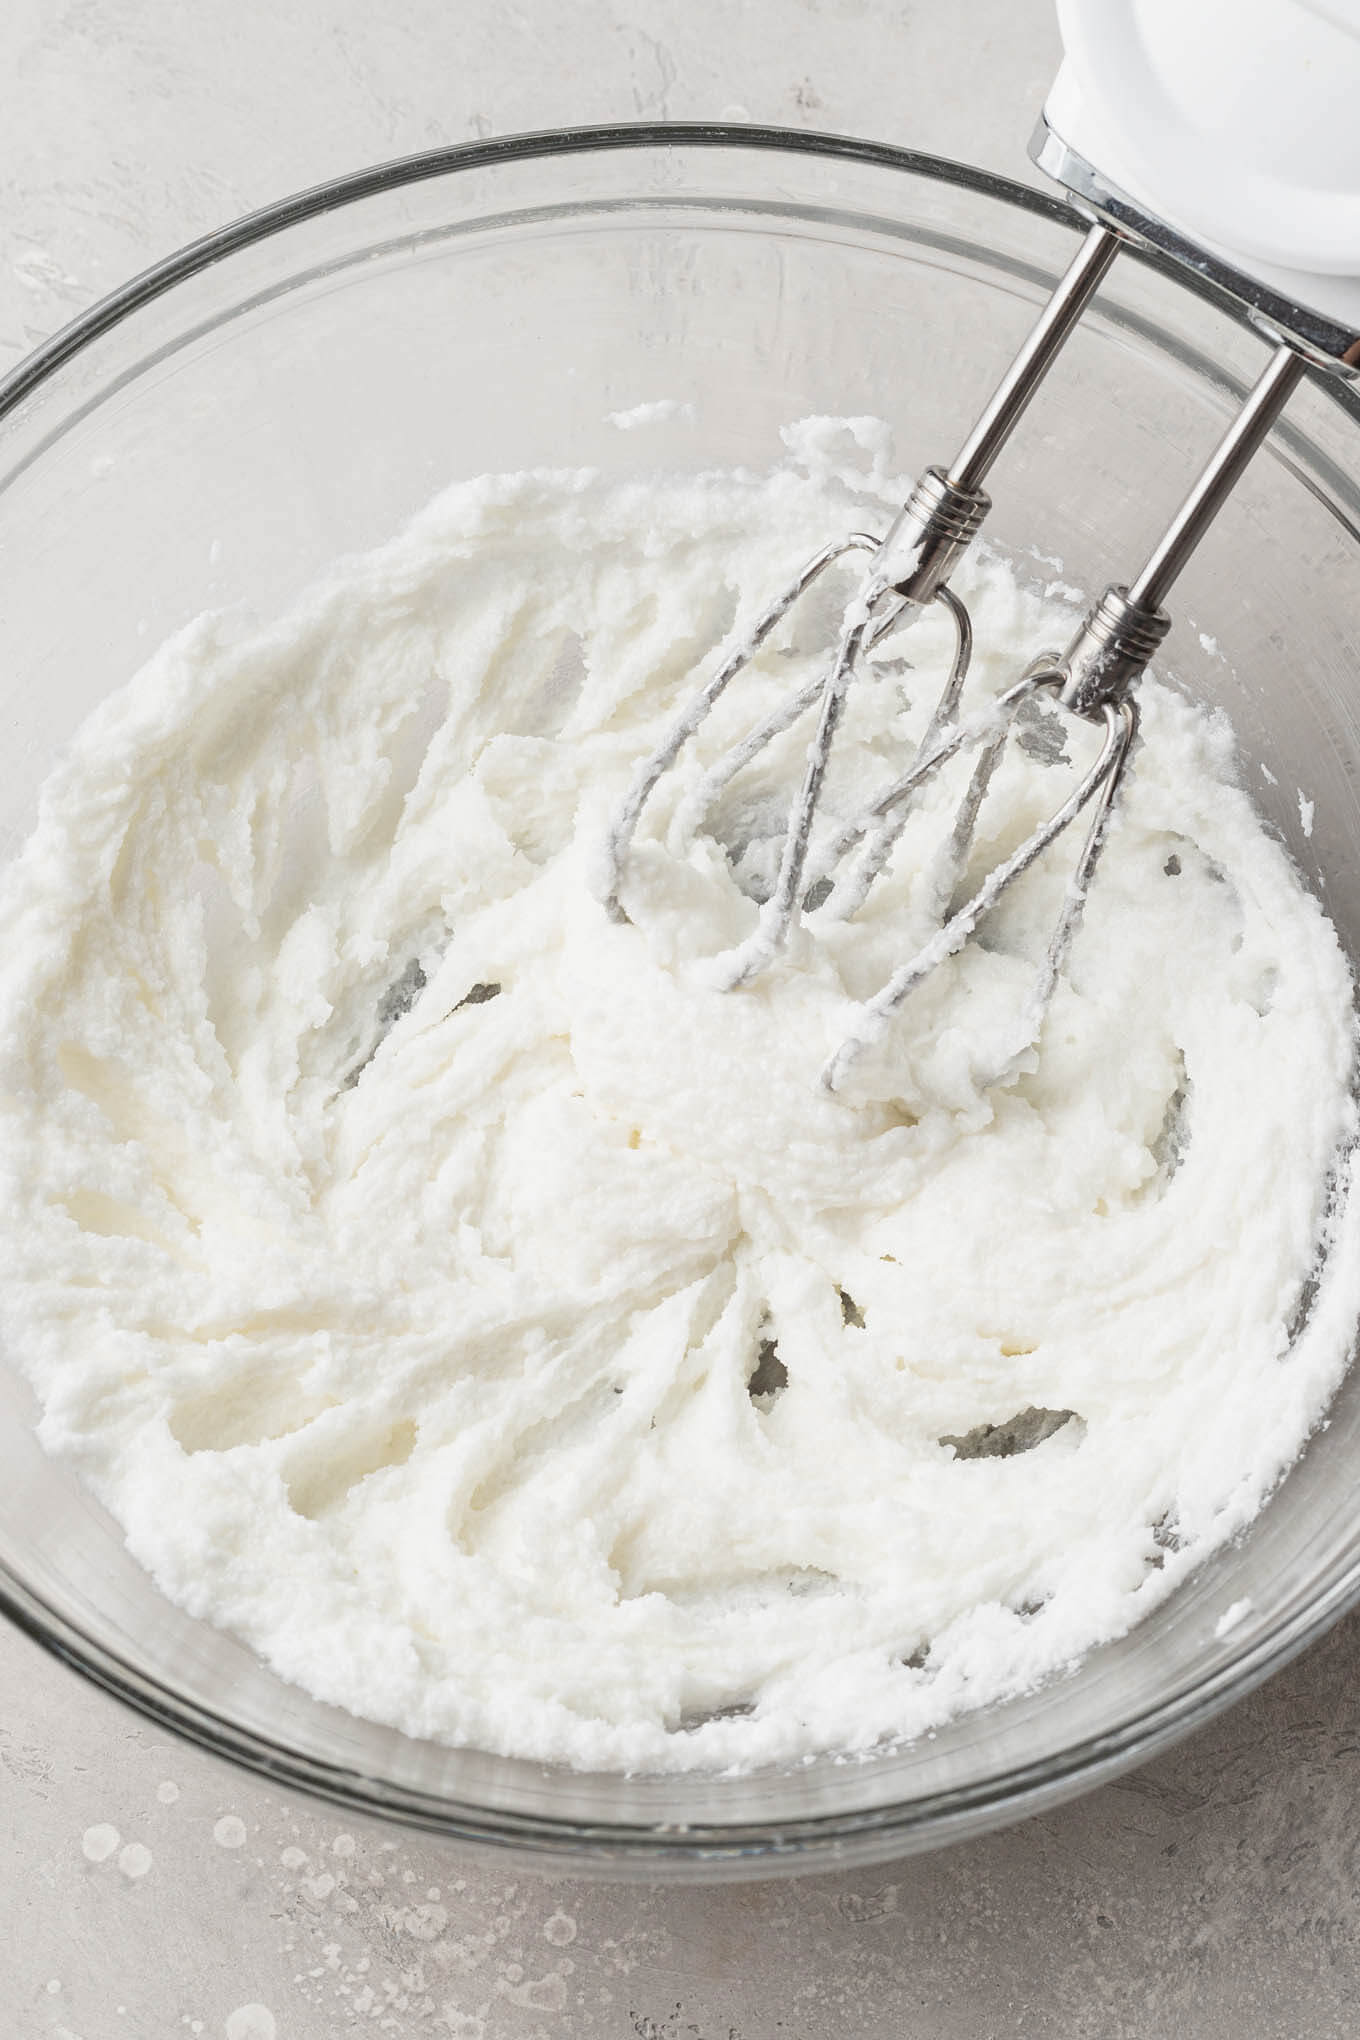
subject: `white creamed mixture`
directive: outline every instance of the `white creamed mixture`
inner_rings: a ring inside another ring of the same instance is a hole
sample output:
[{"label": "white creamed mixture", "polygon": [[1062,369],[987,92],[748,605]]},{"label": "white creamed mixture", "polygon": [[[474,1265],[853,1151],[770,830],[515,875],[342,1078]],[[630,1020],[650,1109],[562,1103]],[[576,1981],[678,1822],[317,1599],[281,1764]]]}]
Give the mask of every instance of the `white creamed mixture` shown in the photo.
[{"label": "white creamed mixture", "polygon": [[[1017,1691],[1129,1626],[1256,1511],[1314,1426],[1344,1367],[1357,1296],[1335,1266],[1304,1311],[1351,1134],[1351,980],[1334,932],[1236,782],[1230,731],[1161,684],[1143,686],[1144,739],[1040,1046],[1016,1057],[1017,1025],[1076,844],[1030,875],[975,945],[920,991],[834,1099],[815,1080],[867,997],[923,937],[926,881],[958,778],[925,798],[858,921],[803,929],[774,970],[736,993],[713,990],[703,963],[750,930],[807,734],[800,727],[733,786],[686,850],[676,830],[702,764],[811,668],[849,579],[798,609],[645,814],[617,926],[597,904],[600,846],[612,807],[686,692],[804,555],[898,499],[872,431],[819,422],[794,430],[779,470],[608,485],[584,472],[498,476],[451,488],[386,549],[349,564],[268,630],[198,620],[87,721],[49,782],[0,914],[0,1299],[5,1340],[38,1388],[44,1444],[74,1460],[167,1596],[245,1639],[289,1681],[409,1733],[589,1767],[724,1767],[869,1746]],[[840,813],[911,757],[951,648],[944,616],[884,642],[851,702],[827,797]],[[1070,627],[1070,617],[985,558],[958,576],[978,625],[977,700]],[[983,818],[976,872],[1056,802],[1086,733],[1040,715],[1023,726]]]}]

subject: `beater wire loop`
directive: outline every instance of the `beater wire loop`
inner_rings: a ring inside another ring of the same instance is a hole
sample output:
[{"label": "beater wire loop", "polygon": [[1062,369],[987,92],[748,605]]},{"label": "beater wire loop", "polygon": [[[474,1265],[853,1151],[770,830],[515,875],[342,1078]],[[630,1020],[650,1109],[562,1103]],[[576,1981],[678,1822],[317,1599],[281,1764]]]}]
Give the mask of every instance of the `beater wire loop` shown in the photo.
[{"label": "beater wire loop", "polygon": [[[642,764],[611,825],[604,845],[604,881],[601,901],[613,921],[625,922],[629,919],[621,901],[624,864],[644,807],[662,776],[674,763],[685,744],[711,712],[733,679],[751,662],[784,615],[829,566],[853,551],[878,552],[880,541],[869,534],[857,533],[824,547],[760,614],[751,628],[731,648],[703,689],[687,703],[660,745]],[[823,677],[791,699],[785,721],[783,707],[771,719],[768,733],[747,753],[751,756],[793,721],[824,689]],[[727,774],[728,779],[739,767],[738,763]]]},{"label": "beater wire loop", "polygon": [[[1094,800],[1096,809],[1066,891],[1063,907],[1046,949],[1027,1007],[1028,1040],[1034,1040],[1081,916],[1119,784],[1138,725],[1136,704],[1130,699],[1104,704],[1093,720],[1104,721],[1105,733],[1099,754],[1067,799],[982,881],[968,900],[949,915],[931,938],[860,1009],[860,1023],[822,1068],[822,1088],[834,1092],[855,1061],[876,1040],[917,987],[947,959],[957,953],[1010,887]],[[981,799],[971,800],[981,765],[989,779],[1021,703],[1039,689],[1059,694],[1066,678],[1061,671],[1032,669],[996,703],[1007,719],[1000,732],[984,738],[972,784],[959,811],[970,840]],[[943,744],[924,768],[932,771],[963,747],[964,736],[953,733],[959,740]]]},{"label": "beater wire loop", "polygon": [[[857,911],[886,864],[906,822],[912,792],[926,774],[897,782],[844,828],[823,853],[803,898],[805,911],[821,910],[832,919],[847,919]],[[973,644],[972,623],[965,605],[948,588],[941,588],[935,598],[946,606],[955,625],[956,647],[946,685],[917,748],[915,763],[930,761],[945,732],[957,724],[961,695],[971,660]],[[865,846],[854,867],[833,881],[832,874],[859,842]]]}]

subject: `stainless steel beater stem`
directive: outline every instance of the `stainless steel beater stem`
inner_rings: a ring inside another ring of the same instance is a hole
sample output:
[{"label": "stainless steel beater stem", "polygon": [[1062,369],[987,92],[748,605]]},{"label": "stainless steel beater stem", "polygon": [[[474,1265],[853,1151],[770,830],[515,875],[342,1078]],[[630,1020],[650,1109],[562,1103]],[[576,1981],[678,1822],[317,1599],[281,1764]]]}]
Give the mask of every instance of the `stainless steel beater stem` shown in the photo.
[{"label": "stainless steel beater stem", "polygon": [[1065,677],[1061,700],[1078,714],[1097,717],[1108,703],[1118,701],[1141,675],[1171,624],[1163,603],[1248,464],[1269,433],[1309,365],[1292,345],[1280,344],[1140,573],[1128,587],[1113,583],[1088,614],[1058,664]]},{"label": "stainless steel beater stem", "polygon": [[1121,244],[1121,236],[1104,224],[1092,227],[949,468],[926,468],[885,537],[876,573],[878,584],[919,605],[932,601],[973,539],[991,505],[981,486],[1108,270]]},{"label": "stainless steel beater stem", "polygon": [[1303,356],[1289,344],[1279,345],[1222,441],[1128,592],[1131,603],[1146,611],[1160,611],[1169,592],[1246,467],[1270,431],[1308,368]]},{"label": "stainless steel beater stem", "polygon": [[1093,226],[949,469],[949,479],[959,490],[972,491],[980,487],[1110,267],[1122,244],[1121,237],[1105,225]]}]

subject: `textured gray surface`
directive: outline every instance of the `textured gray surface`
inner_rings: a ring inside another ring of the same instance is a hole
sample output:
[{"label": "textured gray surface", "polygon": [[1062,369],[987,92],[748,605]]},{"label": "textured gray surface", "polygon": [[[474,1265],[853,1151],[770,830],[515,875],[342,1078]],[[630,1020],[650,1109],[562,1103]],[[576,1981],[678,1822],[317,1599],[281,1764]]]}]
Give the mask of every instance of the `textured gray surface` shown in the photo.
[{"label": "textured gray surface", "polygon": [[[597,2040],[987,2040],[1017,2034],[1055,2040],[1349,2040],[1360,2028],[1356,1861],[1360,1846],[1360,1622],[1352,1621],[1215,1725],[1122,1782],[1000,1835],[870,1872],[704,1890],[648,1891],[541,1879],[461,1860],[427,1840],[356,1825],[269,1790],[144,1728],[14,1638],[0,1656],[0,1820],[4,1914],[11,1931],[0,2033],[102,2040],[200,2033],[218,2040],[321,2040],[349,2032]],[[246,2005],[266,2007],[274,2021],[230,2021]],[[113,1852],[91,1864],[82,1841],[109,1842]]]},{"label": "textured gray surface", "polygon": [[[328,2039],[344,2033],[663,2040],[773,2040],[773,2036],[1030,2036],[1290,2040],[1359,2032],[1360,1621],[1350,1622],[1222,1721],[1122,1783],[1007,1833],[879,1872],[717,1890],[649,1892],[541,1880],[459,1859],[427,1840],[353,1825],[234,1773],[128,1717],[12,1632],[0,1630],[0,1923],[8,1955],[0,1997],[0,2040]],[[1022,174],[1023,145],[1055,58],[1047,0],[791,0],[581,1],[572,7],[465,0],[293,0],[7,0],[0,22],[0,367],[134,270],[244,209],[362,162],[480,134],[601,119],[747,117],[892,139]]]}]

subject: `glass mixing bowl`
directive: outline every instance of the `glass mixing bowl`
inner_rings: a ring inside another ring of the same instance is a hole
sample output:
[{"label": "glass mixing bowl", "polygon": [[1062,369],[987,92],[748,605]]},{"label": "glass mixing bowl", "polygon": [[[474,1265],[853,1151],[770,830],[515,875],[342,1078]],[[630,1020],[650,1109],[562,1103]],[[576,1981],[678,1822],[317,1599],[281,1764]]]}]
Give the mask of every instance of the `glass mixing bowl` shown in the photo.
[{"label": "glass mixing bowl", "polygon": [[[127,679],[161,638],[201,610],[239,604],[268,617],[338,555],[379,544],[448,480],[521,465],[765,465],[780,452],[779,426],[809,413],[874,413],[892,422],[903,468],[948,457],[1072,251],[1081,224],[1052,200],[969,169],[873,145],[797,132],[678,127],[580,131],[489,143],[412,158],[304,194],[195,245],[110,298],[41,349],[0,387],[0,693],[9,740],[0,776],[0,851],[19,844],[49,761],[98,698]],[[657,1879],[863,1862],[960,1837],[1057,1801],[1162,1747],[1253,1686],[1360,1597],[1360,1372],[1258,1522],[1129,1635],[1030,1697],[970,1715],[905,1751],[737,1777],[588,1776],[415,1741],[320,1705],[265,1670],[239,1643],[168,1605],[126,1552],[117,1526],[35,1442],[27,1387],[0,1366],[0,1602],[29,1633],[110,1693],[220,1755],[343,1805],[562,1867]],[[1250,784],[1356,956],[1360,948],[1360,402],[1318,378],[1302,389],[1179,588],[1165,666],[1234,718]],[[1135,567],[1265,357],[1266,343],[1214,299],[1125,254],[995,474],[994,539],[1060,562],[1063,579],[1093,590]],[[618,431],[607,415],[662,398],[693,406],[642,435]],[[1223,1636],[1218,1621],[1237,1602],[1250,1608]]]}]

